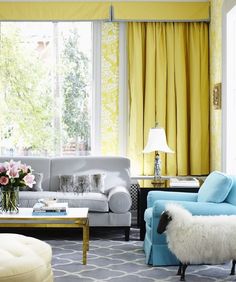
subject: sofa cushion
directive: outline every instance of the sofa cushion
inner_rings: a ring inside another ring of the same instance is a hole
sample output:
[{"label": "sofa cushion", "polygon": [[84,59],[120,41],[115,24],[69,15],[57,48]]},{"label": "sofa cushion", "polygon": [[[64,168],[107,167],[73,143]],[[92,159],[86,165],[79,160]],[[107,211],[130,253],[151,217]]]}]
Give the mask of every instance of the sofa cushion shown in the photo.
[{"label": "sofa cushion", "polygon": [[119,186],[116,187],[109,191],[108,198],[109,207],[112,212],[117,213],[124,213],[130,210],[132,202],[130,194],[125,187]]},{"label": "sofa cushion", "polygon": [[230,177],[232,180],[232,187],[225,201],[226,202],[236,206],[236,176],[230,176]]},{"label": "sofa cushion", "polygon": [[59,192],[51,192],[47,191],[39,192],[33,192],[35,193],[25,191],[21,191],[19,195],[20,206],[23,207],[33,207],[34,204],[38,202],[38,199],[43,198],[47,199],[51,198],[55,198],[60,202],[67,202],[69,207],[88,207],[89,211],[100,212],[107,212],[109,211],[108,204],[108,199],[106,195],[101,193],[91,193],[93,192],[87,193],[79,194],[72,192],[65,192],[67,193]]},{"label": "sofa cushion", "polygon": [[223,173],[216,171],[213,172],[209,174],[209,175],[204,182],[200,189],[198,193],[198,202],[209,202],[220,203],[224,201],[229,193],[232,187],[232,180],[230,177]]}]

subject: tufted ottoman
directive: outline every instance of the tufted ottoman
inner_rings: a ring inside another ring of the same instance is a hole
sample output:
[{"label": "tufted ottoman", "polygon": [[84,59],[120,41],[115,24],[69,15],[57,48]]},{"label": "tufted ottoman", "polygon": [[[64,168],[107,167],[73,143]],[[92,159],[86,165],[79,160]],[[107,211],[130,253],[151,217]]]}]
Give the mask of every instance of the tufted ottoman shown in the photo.
[{"label": "tufted ottoman", "polygon": [[0,281],[3,282],[5,281],[10,282],[53,282],[53,275],[51,267],[51,263],[52,253],[50,245],[46,243],[34,238],[16,234],[9,234],[5,233],[0,235]]}]

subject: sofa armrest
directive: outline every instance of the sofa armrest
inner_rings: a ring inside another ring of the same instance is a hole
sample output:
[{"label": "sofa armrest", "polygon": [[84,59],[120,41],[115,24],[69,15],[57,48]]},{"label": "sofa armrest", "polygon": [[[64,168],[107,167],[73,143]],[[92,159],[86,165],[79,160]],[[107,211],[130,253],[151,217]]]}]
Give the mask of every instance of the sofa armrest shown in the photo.
[{"label": "sofa armrest", "polygon": [[171,203],[169,202],[179,204],[185,208],[189,211],[194,215],[229,215],[236,214],[236,206],[226,203],[221,203],[201,202],[196,202],[180,201],[158,200],[154,202],[153,211],[153,217],[160,217],[161,213],[165,210],[166,204]]},{"label": "sofa armrest", "polygon": [[178,192],[157,191],[156,191],[152,191],[148,193],[147,200],[147,206],[148,208],[153,206],[155,201],[158,200],[164,200],[185,201],[197,202],[198,193],[194,193]]},{"label": "sofa armrest", "polygon": [[131,207],[132,202],[130,193],[129,192],[125,187],[121,186],[117,186],[115,187],[109,191],[108,196],[108,204],[111,211],[115,213],[125,213],[129,211]]}]

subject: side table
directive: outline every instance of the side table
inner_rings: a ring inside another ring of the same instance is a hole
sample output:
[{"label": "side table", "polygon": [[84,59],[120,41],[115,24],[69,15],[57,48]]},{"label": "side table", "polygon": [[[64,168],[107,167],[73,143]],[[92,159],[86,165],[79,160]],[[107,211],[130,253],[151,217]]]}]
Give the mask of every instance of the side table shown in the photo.
[{"label": "side table", "polygon": [[147,196],[149,191],[155,191],[174,192],[191,192],[197,193],[199,189],[199,187],[174,187],[164,186],[163,188],[162,184],[160,187],[139,187],[138,190],[138,225],[140,229],[140,240],[144,240],[146,230],[145,225],[144,217],[144,213],[147,207]]}]

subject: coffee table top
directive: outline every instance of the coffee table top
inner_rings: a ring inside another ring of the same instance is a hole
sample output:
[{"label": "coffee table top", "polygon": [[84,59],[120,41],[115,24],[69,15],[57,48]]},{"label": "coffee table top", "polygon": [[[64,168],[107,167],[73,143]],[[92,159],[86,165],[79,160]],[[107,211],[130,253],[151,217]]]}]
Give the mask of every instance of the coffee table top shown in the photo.
[{"label": "coffee table top", "polygon": [[66,219],[71,218],[69,219],[78,218],[87,218],[88,216],[88,208],[68,208],[67,211],[67,215],[57,215],[53,216],[41,215],[32,215],[33,209],[31,208],[19,208],[19,213],[15,214],[0,213],[0,220],[3,219],[24,219],[22,218],[29,219],[36,219],[34,218],[41,219],[48,219],[57,218]]}]

